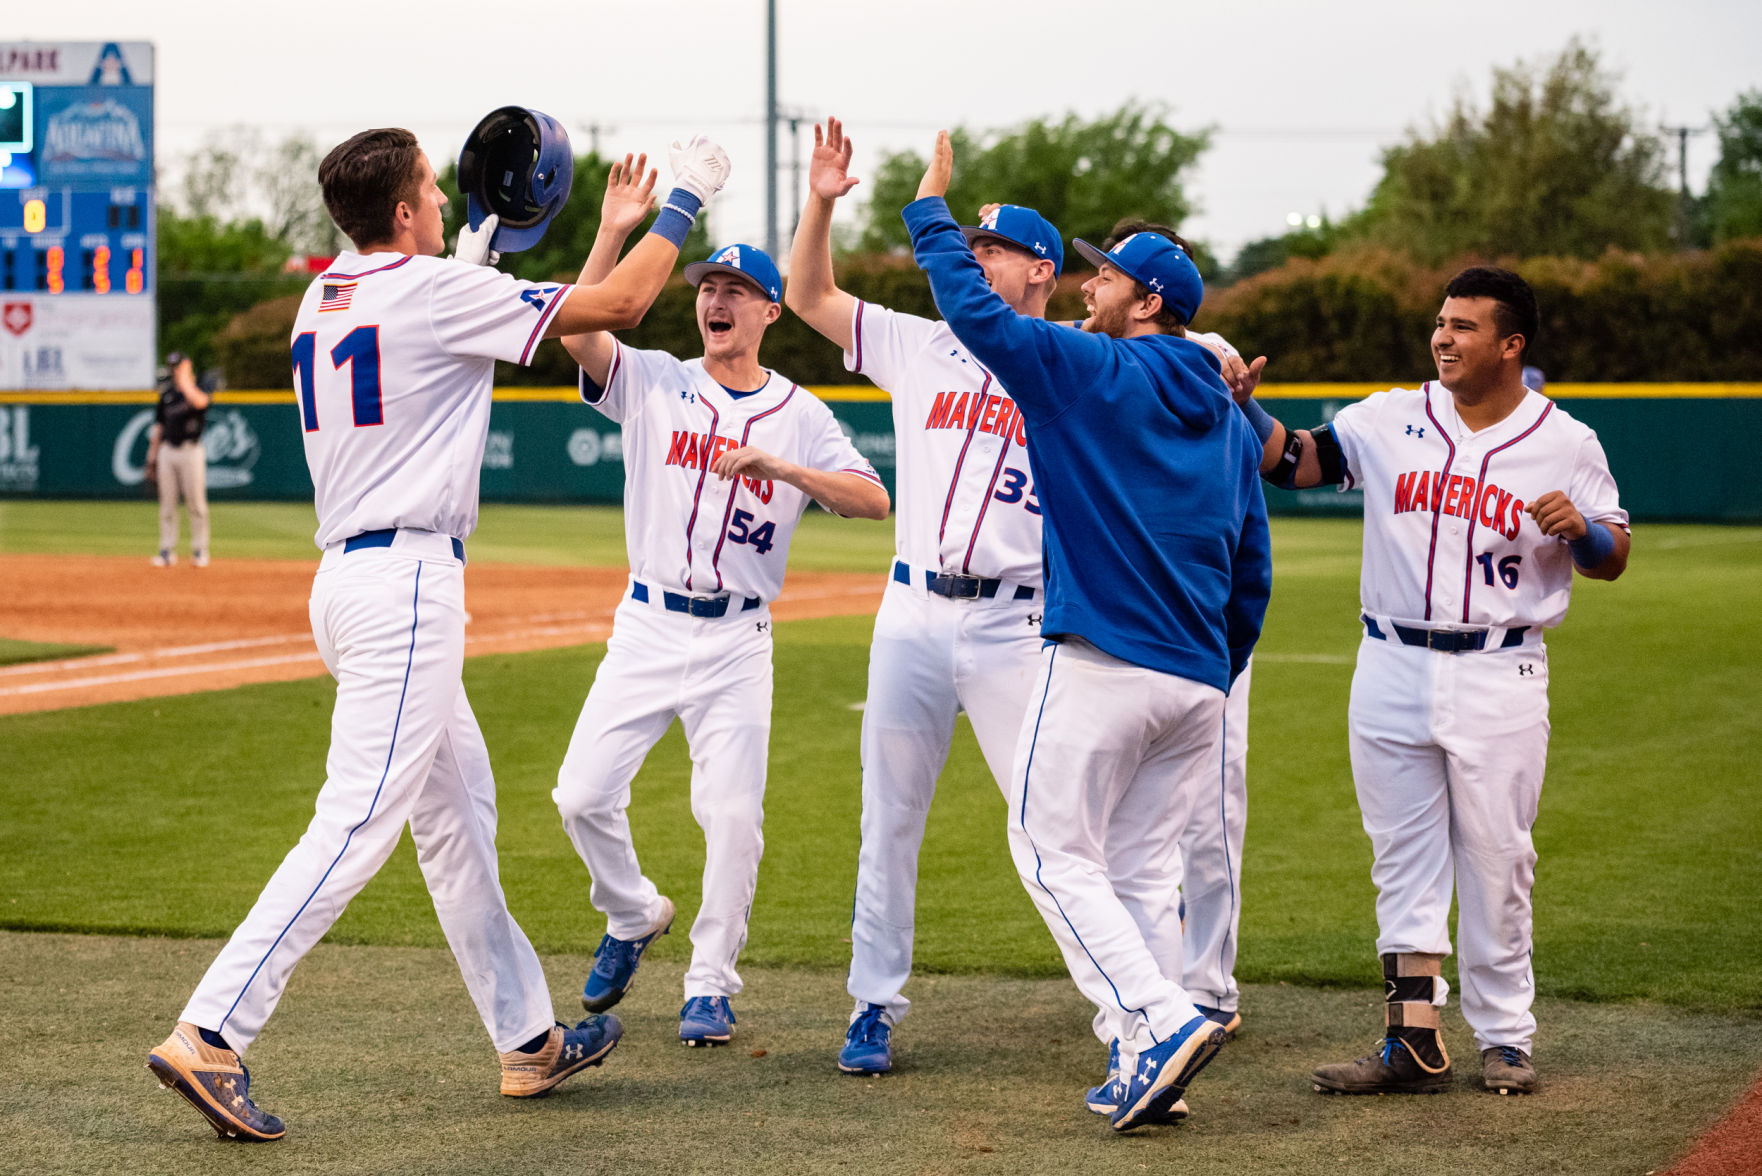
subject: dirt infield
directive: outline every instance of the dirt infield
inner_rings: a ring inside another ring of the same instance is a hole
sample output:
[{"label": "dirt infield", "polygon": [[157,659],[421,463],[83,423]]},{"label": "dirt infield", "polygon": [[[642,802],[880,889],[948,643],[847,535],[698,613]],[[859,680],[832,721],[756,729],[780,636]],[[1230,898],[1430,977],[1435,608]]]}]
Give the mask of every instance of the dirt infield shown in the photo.
[{"label": "dirt infield", "polygon": [[[325,674],[310,635],[307,606],[314,562],[226,560],[201,570],[187,565],[157,570],[138,558],[23,555],[0,559],[0,635],[24,640],[112,646],[116,652],[77,659],[0,667],[0,715],[227,688],[240,684],[297,679]],[[605,640],[628,574],[621,568],[574,568],[475,563],[467,567],[467,656],[528,651]],[[772,611],[779,620],[874,613],[884,586],[874,574],[795,572]]]}]

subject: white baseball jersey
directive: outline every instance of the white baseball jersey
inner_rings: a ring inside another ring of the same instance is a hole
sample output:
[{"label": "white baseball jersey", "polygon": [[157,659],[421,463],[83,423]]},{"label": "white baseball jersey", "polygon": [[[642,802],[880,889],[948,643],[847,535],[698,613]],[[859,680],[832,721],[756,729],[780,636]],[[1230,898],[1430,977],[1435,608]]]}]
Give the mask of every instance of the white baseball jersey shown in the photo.
[{"label": "white baseball jersey", "polygon": [[635,350],[618,343],[604,390],[582,375],[581,398],[623,427],[627,552],[631,572],[644,584],[690,595],[755,596],[770,602],[782,590],[789,542],[810,497],[789,484],[747,477],[724,481],[710,471],[716,459],[728,450],[751,444],[789,462],[823,471],[855,474],[882,483],[821,400],[774,372],[762,389],[738,399],[705,371],[701,358],[683,362],[664,352]]},{"label": "white baseball jersey", "polygon": [[844,353],[846,369],[865,375],[891,395],[897,448],[896,507],[896,555],[916,568],[1002,579],[1037,588],[1042,584],[1042,520],[1028,457],[1024,422],[1008,392],[960,344],[946,324],[898,312],[858,300],[853,315],[854,351]]},{"label": "white baseball jersey", "polygon": [[1431,626],[1554,627],[1565,617],[1574,569],[1566,539],[1544,536],[1523,508],[1547,491],[1562,490],[1588,522],[1628,526],[1606,458],[1594,432],[1544,396],[1531,390],[1505,420],[1474,433],[1458,417],[1450,391],[1430,380],[1420,390],[1391,389],[1340,410],[1331,423],[1347,462],[1342,490],[1362,486],[1365,495],[1361,601],[1367,614]]},{"label": "white baseball jersey", "polygon": [[464,540],[477,522],[480,469],[489,423],[494,360],[528,363],[553,316],[574,288],[567,284],[526,282],[490,268],[435,257],[345,252],[309,286],[297,314],[292,340],[294,377],[319,522],[315,539],[320,549],[363,532],[397,527],[435,532]]}]

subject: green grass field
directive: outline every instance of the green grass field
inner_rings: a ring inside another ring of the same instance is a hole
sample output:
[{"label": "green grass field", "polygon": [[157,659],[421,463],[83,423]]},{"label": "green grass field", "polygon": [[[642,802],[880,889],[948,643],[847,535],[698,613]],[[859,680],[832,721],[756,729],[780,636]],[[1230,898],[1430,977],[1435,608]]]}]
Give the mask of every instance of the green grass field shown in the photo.
[{"label": "green grass field", "polygon": [[[1401,1170],[1402,1124],[1424,1129],[1435,1165],[1517,1171],[1481,1162],[1477,1147],[1541,1148],[1560,1171],[1644,1171],[1673,1155],[1762,1068],[1762,807],[1758,667],[1762,662],[1762,529],[1642,526],[1628,576],[1614,585],[1580,582],[1568,623],[1550,638],[1553,741],[1537,833],[1536,974],[1545,1009],[1537,1056],[1549,1089],[1515,1117],[1466,1092],[1416,1109],[1381,1101],[1325,1112],[1300,1078],[1310,1065],[1366,1043],[1378,1028],[1369,845],[1360,828],[1346,759],[1344,713],[1354,647],[1358,525],[1342,521],[1278,521],[1274,527],[1275,596],[1254,679],[1240,974],[1251,1030],[1195,1088],[1195,1106],[1215,1075],[1243,1122],[1261,1123],[1269,1143],[1231,1171],[1315,1171],[1354,1154],[1371,1170]],[[184,972],[132,1015],[112,1012],[115,1044],[132,1058],[154,1042],[215,945],[171,941],[227,934],[304,826],[322,776],[331,688],[321,680],[0,719],[0,929],[172,937],[141,946],[155,969],[174,954]],[[822,1081],[837,1043],[857,837],[857,749],[869,622],[858,617],[779,625],[765,858],[751,924],[742,1030],[768,999],[831,1021],[786,1047],[804,1052],[802,1081]],[[929,1007],[945,989],[980,1007],[987,983],[1052,1006],[1071,1053],[1022,1106],[1060,1108],[1093,1078],[1079,1000],[1007,859],[1002,801],[963,729],[934,805],[922,858],[914,999]],[[604,925],[587,904],[587,877],[561,831],[548,793],[602,646],[471,660],[465,678],[499,773],[503,876],[514,911],[548,960],[561,1009]],[[942,1046],[995,1049],[955,1021],[913,1018],[900,1031],[912,1067],[869,1101],[886,1115],[837,1104],[838,1120],[887,1139],[890,1115],[925,1114],[877,1170],[1053,1170],[1092,1166],[1097,1121],[1074,1115],[1031,1124],[1031,1164],[933,1148],[938,1132],[960,1134],[959,1115],[914,1104],[960,1088],[933,1077]],[[686,804],[687,756],[676,725],[638,777],[630,817],[647,872],[679,902],[683,930],[695,908],[703,843]],[[1698,1089],[1702,1114],[1666,1114],[1648,1152],[1590,1128],[1614,1101],[1666,1105],[1630,1077],[1601,1085],[1593,1041],[1646,1041],[1658,1066],[1677,1047],[1723,1058]],[[472,557],[555,564],[621,560],[615,512],[489,507]],[[407,841],[332,932],[336,952],[412,949],[444,966],[443,944]],[[0,505],[0,553],[71,549],[133,553],[152,521],[132,504]],[[713,1151],[716,1116],[691,1122],[689,1064],[646,1060],[662,1043],[628,1046],[593,1084],[610,1089],[626,1073],[649,1093],[678,1088],[685,1104],[650,1097],[640,1112],[659,1128]],[[887,531],[824,518],[799,536],[796,566],[879,570],[889,551]],[[251,553],[310,559],[305,508],[239,505],[215,526],[223,559],[233,524],[268,522]],[[29,936],[0,936],[4,987],[34,1008],[85,974],[34,962]],[[350,1090],[421,1084],[429,1062],[389,1028],[369,1063],[350,1067]],[[279,1078],[280,1110],[342,1097],[317,1062]],[[126,1110],[96,1105],[62,1123],[79,1138],[140,1134]],[[444,1033],[474,1060],[483,1050],[454,974]],[[252,1059],[264,1071],[277,1049],[326,1015],[316,1000],[304,1018],[275,1022]],[[1009,1105],[983,1093],[972,1117],[986,1138],[1017,1139]],[[431,1026],[428,993],[380,987],[381,1006]],[[836,1151],[751,1152],[779,1169],[835,1167]],[[669,982],[649,981],[643,1015],[662,1022],[677,1004]],[[689,948],[682,933],[662,940],[650,958],[676,975]],[[471,1104],[501,1131],[528,1113]],[[1344,1150],[1312,1118],[1320,1113],[1335,1130],[1371,1133]],[[1167,1148],[1109,1153],[1138,1165],[1181,1146],[1173,1132]],[[96,938],[86,956],[129,955],[127,942]],[[1270,1027],[1301,1022],[1304,1009],[1322,1020],[1282,1040]],[[452,1113],[424,1094],[411,1109],[419,1118]],[[1308,1128],[1262,1123],[1288,1104]],[[0,1097],[1,1136],[23,1104]],[[199,1130],[190,1116],[147,1134]],[[824,1098],[849,1101],[828,1075]],[[1025,1078],[1008,1069],[993,1092]]]}]

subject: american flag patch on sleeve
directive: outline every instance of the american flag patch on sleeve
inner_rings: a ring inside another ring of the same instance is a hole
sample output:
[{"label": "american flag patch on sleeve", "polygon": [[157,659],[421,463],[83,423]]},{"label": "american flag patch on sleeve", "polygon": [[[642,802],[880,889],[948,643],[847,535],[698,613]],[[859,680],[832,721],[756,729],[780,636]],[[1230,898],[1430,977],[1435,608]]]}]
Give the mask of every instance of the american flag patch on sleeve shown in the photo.
[{"label": "american flag patch on sleeve", "polygon": [[323,284],[321,301],[318,307],[319,312],[337,311],[349,308],[357,283],[327,283]]}]

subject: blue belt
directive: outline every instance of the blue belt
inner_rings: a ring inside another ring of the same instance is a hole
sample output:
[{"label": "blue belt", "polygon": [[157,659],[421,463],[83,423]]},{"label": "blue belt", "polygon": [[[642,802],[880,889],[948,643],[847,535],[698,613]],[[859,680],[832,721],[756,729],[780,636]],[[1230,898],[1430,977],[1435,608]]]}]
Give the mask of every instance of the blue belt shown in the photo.
[{"label": "blue belt", "polygon": [[[726,615],[733,597],[729,596],[707,597],[691,597],[663,590],[662,601],[666,611],[685,613],[698,618],[720,618]],[[631,596],[637,601],[646,603],[651,599],[649,587],[641,582],[633,582]],[[739,611],[748,611],[758,608],[763,602],[759,596],[743,597]]]},{"label": "blue belt", "polygon": [[[1396,637],[1402,644],[1451,653],[1482,651],[1486,649],[1489,633],[1486,629],[1468,630],[1439,630],[1410,627],[1390,622]],[[1496,648],[1508,648],[1522,645],[1529,626],[1520,626],[1506,630],[1503,641]],[[1360,615],[1369,636],[1381,640],[1389,639],[1369,615]]]},{"label": "blue belt", "polygon": [[[367,548],[391,547],[397,533],[397,528],[389,528],[364,532],[346,540],[344,544],[344,552],[348,553]],[[465,558],[464,544],[457,538],[452,538],[451,543],[454,556],[463,562]]]},{"label": "blue belt", "polygon": [[[953,599],[995,599],[1003,580],[964,575],[938,573],[925,569],[923,573],[925,589],[931,593]],[[892,579],[906,586],[911,586],[911,570],[903,561],[895,560]],[[1036,589],[1022,585],[1016,585],[1011,600],[1032,600],[1036,594]]]}]

